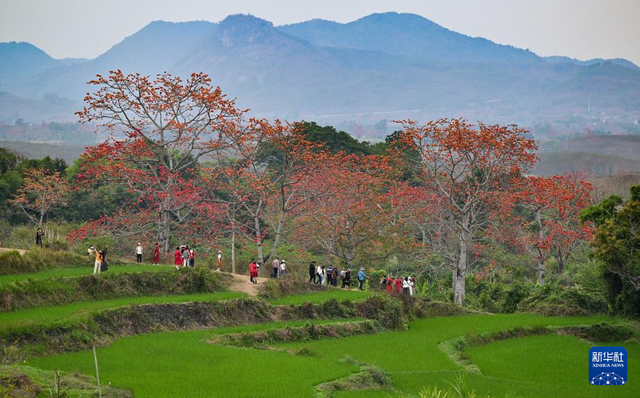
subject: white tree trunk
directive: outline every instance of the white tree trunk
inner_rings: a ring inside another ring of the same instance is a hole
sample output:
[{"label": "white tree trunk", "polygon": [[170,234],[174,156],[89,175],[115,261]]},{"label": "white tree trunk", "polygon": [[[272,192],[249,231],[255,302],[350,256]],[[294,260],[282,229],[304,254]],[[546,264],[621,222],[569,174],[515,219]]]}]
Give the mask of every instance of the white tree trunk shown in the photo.
[{"label": "white tree trunk", "polygon": [[466,275],[468,264],[468,250],[470,242],[470,234],[467,230],[467,222],[462,228],[460,235],[460,239],[459,243],[460,247],[459,257],[457,265],[453,275],[454,291],[454,302],[462,307],[465,301],[466,289],[465,277]]},{"label": "white tree trunk", "polygon": [[254,217],[254,221],[256,240],[258,260],[258,262],[264,266],[264,262],[263,245],[261,230],[260,225],[260,221],[258,217]]}]

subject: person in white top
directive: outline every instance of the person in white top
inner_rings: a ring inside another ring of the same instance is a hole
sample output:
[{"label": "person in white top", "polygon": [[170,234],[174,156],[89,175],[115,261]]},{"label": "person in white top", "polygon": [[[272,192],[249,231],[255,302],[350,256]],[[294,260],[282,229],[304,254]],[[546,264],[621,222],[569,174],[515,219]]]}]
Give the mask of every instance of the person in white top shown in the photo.
[{"label": "person in white top", "polygon": [[286,263],[284,259],[283,259],[280,264],[280,278],[282,278],[284,279],[286,272]]},{"label": "person in white top", "polygon": [[142,243],[138,243],[136,249],[136,257],[137,263],[142,263],[143,248],[141,244]]},{"label": "person in white top", "polygon": [[413,281],[411,277],[408,278],[409,291],[409,295],[412,296],[414,295],[414,285]]},{"label": "person in white top", "polygon": [[317,283],[322,284],[323,278],[323,270],[321,265],[319,265],[316,267]]},{"label": "person in white top", "polygon": [[409,294],[409,281],[408,277],[406,277],[402,279],[402,282],[403,294]]}]

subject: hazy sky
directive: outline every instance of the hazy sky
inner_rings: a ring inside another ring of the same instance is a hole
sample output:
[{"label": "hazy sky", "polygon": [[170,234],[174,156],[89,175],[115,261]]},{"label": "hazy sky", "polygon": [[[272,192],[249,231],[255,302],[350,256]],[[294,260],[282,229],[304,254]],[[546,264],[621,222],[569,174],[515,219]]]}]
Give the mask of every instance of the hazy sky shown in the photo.
[{"label": "hazy sky", "polygon": [[0,0],[0,41],[25,41],[33,43],[56,58],[71,57],[95,57],[154,20],[178,21],[205,20],[216,22],[233,13],[249,13],[268,20],[277,25],[320,18],[343,22],[349,22],[371,13],[391,11],[416,13],[450,29],[472,36],[481,36],[503,44],[529,49],[541,55],[567,55],[578,59],[622,57],[640,64],[640,0],[395,0],[391,1],[375,0],[234,0],[230,1],[180,0]]}]

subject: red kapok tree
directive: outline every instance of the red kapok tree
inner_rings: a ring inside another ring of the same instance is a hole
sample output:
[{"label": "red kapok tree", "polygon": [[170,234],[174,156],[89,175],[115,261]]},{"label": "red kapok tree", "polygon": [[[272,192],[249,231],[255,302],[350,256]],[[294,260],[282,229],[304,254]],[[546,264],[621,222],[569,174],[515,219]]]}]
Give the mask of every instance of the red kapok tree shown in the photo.
[{"label": "red kapok tree", "polygon": [[508,242],[534,257],[538,274],[538,282],[542,285],[546,284],[545,263],[551,256],[555,257],[558,265],[558,273],[562,273],[564,267],[575,247],[591,238],[592,234],[591,228],[581,223],[579,217],[579,211],[590,205],[593,189],[590,183],[573,176],[531,177],[525,179],[522,184],[514,190],[510,201],[505,199],[501,213],[502,220],[498,238]]},{"label": "red kapok tree", "polygon": [[[137,74],[126,75],[118,70],[105,77],[99,75],[89,83],[97,89],[85,97],[86,106],[78,114],[82,122],[96,122],[98,126],[112,133],[110,140],[90,149],[83,155],[82,172],[78,180],[87,187],[106,182],[125,186],[135,197],[133,203],[124,203],[124,219],[113,222],[106,221],[114,215],[106,215],[101,219],[105,226],[114,225],[113,232],[136,230],[138,234],[148,234],[150,229],[166,252],[173,234],[183,231],[199,212],[196,208],[203,203],[199,161],[203,157],[228,149],[237,131],[243,112],[235,107],[234,101],[225,97],[219,88],[212,87],[208,76],[202,73],[194,74],[186,80],[164,73],[153,79]],[[137,217],[129,217],[132,224],[126,229],[120,226],[127,221],[126,216],[138,212],[152,214],[143,222]]]},{"label": "red kapok tree", "polygon": [[25,172],[24,183],[17,191],[16,194],[9,202],[20,208],[29,218],[32,222],[40,227],[43,225],[46,215],[53,209],[67,205],[68,197],[71,191],[71,185],[56,171],[52,171],[37,169],[30,169]]},{"label": "red kapok tree", "polygon": [[461,119],[443,119],[422,125],[410,120],[402,121],[403,130],[400,142],[416,151],[418,156],[414,162],[425,187],[434,187],[442,198],[447,222],[446,227],[452,239],[452,246],[441,246],[442,253],[449,260],[453,275],[454,301],[462,306],[465,298],[465,277],[470,266],[470,251],[478,234],[490,225],[488,213],[495,204],[514,182],[533,166],[536,160],[534,152],[537,148],[534,140],[525,137],[525,130],[512,126],[487,125],[480,123],[474,126]]}]

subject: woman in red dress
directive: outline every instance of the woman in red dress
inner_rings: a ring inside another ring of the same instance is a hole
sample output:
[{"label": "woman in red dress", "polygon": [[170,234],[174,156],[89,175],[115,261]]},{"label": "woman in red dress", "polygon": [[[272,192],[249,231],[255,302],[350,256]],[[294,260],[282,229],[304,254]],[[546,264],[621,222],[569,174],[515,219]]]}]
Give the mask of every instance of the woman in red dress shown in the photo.
[{"label": "woman in red dress", "polygon": [[258,271],[257,266],[254,260],[255,259],[252,259],[249,267],[250,275],[250,280],[253,284],[257,284],[257,279],[253,279],[258,277]]},{"label": "woman in red dress", "polygon": [[386,289],[386,293],[388,294],[392,294],[393,290],[393,285],[394,281],[392,277],[389,277],[387,280]]},{"label": "woman in red dress", "polygon": [[159,264],[160,257],[159,254],[159,245],[156,241],[153,258],[153,264]]},{"label": "woman in red dress", "polygon": [[402,292],[402,279],[399,277],[397,277],[395,281],[396,287],[396,292],[397,294],[401,294]]},{"label": "woman in red dress", "polygon": [[182,254],[179,247],[177,247],[175,253],[174,251],[174,256],[175,258],[174,263],[176,267],[176,269],[179,269],[183,264]]}]

